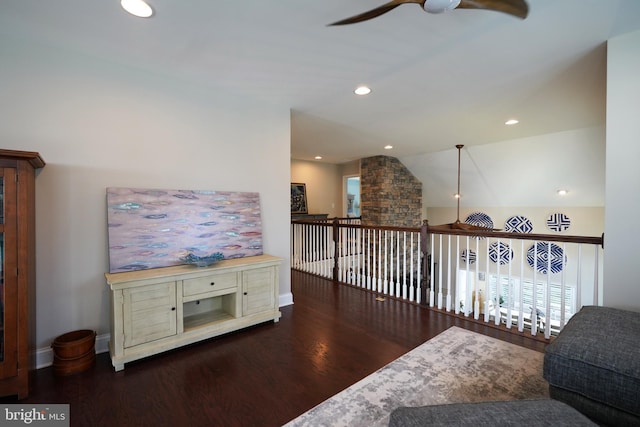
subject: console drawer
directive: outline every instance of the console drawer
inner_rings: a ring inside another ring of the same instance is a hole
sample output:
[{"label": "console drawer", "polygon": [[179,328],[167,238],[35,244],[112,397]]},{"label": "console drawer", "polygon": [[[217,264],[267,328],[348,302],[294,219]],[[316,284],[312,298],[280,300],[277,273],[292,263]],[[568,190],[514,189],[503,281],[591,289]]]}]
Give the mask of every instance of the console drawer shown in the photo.
[{"label": "console drawer", "polygon": [[237,287],[237,273],[227,273],[225,274],[221,274],[192,279],[183,280],[183,296],[189,296]]}]

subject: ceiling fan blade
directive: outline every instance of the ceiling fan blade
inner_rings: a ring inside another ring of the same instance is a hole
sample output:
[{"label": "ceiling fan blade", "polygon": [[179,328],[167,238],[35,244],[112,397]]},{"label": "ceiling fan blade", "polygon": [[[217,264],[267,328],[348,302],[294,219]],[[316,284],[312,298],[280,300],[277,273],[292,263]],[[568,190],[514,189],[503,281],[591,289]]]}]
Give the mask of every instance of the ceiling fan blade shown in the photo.
[{"label": "ceiling fan blade", "polygon": [[452,223],[429,226],[428,229],[437,232],[442,231],[444,232],[452,230],[478,231],[501,231],[501,229],[497,229],[488,227],[479,226],[465,223],[458,221]]},{"label": "ceiling fan blade", "polygon": [[392,0],[392,1],[371,10],[364,13],[360,14],[329,24],[331,26],[344,25],[356,23],[368,20],[379,16],[390,11],[395,8],[403,4],[412,3],[421,4],[419,5],[423,6],[426,0]]},{"label": "ceiling fan blade", "polygon": [[528,5],[525,0],[462,0],[456,9],[480,9],[491,10],[501,12],[523,19],[527,17],[529,9]]}]

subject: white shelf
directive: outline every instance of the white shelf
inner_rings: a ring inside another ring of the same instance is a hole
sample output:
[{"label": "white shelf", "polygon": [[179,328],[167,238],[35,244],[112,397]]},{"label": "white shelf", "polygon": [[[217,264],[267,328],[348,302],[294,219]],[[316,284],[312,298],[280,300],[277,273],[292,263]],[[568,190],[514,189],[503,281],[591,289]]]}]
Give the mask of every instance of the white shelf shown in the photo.
[{"label": "white shelf", "polygon": [[229,320],[233,320],[235,318],[231,314],[223,310],[215,310],[192,315],[184,318],[184,331],[186,332],[193,329],[205,326],[210,326],[216,323],[224,322]]}]

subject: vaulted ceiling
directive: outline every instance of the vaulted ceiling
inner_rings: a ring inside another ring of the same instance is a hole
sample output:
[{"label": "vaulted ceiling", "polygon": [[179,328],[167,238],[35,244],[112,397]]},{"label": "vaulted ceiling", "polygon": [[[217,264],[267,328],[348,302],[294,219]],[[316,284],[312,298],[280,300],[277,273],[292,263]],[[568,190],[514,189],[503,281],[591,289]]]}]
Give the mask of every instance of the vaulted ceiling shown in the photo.
[{"label": "vaulted ceiling", "polygon": [[[459,10],[437,15],[424,13],[417,4],[405,5],[371,21],[333,28],[327,24],[378,6],[385,0],[282,0],[274,1],[148,0],[156,14],[150,19],[135,18],[122,11],[117,0],[7,0],[0,3],[0,35],[63,48],[147,71],[289,107],[291,111],[291,158],[311,161],[318,154],[326,162],[341,163],[373,155],[389,155],[403,159],[439,159],[436,153],[449,152],[441,159],[455,168],[455,144],[464,144],[471,163],[474,146],[491,145],[499,148],[502,141],[524,141],[523,146],[535,146],[536,137],[580,129],[599,129],[605,125],[606,40],[640,28],[640,0],[528,0],[531,12],[525,21],[493,11]],[[363,84],[370,86],[373,93],[360,97],[353,94],[354,87]],[[510,117],[521,120],[517,126],[503,125]],[[573,168],[568,160],[561,167]],[[423,165],[410,165],[420,171]]]}]

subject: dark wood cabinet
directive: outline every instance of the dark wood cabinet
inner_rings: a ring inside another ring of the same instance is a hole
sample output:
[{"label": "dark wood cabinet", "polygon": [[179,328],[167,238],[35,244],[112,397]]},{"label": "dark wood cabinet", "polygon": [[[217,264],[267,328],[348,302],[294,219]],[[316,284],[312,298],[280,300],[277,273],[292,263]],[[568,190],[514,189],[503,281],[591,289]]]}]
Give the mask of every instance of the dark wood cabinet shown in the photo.
[{"label": "dark wood cabinet", "polygon": [[27,397],[29,392],[29,371],[34,368],[35,318],[35,178],[37,169],[44,167],[45,163],[38,153],[0,149],[0,396],[16,395],[21,399]]}]

